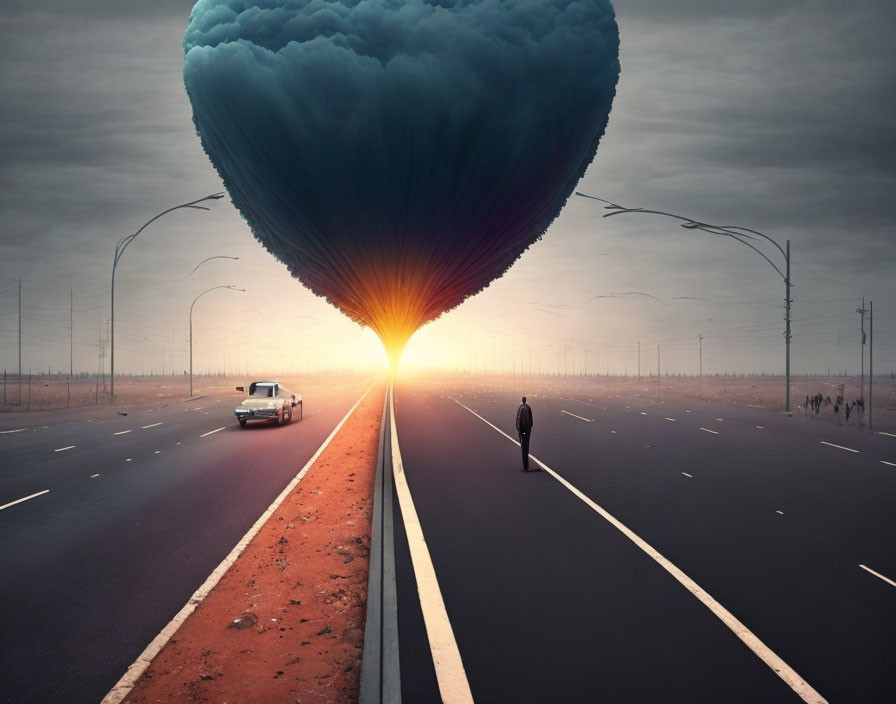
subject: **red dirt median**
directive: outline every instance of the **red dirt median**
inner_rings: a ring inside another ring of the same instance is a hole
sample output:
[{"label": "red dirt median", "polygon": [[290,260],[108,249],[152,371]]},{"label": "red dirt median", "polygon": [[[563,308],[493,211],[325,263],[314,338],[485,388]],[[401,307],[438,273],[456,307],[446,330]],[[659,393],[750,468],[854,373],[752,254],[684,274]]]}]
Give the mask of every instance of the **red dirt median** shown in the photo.
[{"label": "red dirt median", "polygon": [[235,704],[278,702],[338,702],[357,701],[365,619],[373,487],[384,390],[381,384],[368,394],[294,490],[289,494],[202,603],[193,612],[153,660],[125,701],[134,704],[205,701]]}]

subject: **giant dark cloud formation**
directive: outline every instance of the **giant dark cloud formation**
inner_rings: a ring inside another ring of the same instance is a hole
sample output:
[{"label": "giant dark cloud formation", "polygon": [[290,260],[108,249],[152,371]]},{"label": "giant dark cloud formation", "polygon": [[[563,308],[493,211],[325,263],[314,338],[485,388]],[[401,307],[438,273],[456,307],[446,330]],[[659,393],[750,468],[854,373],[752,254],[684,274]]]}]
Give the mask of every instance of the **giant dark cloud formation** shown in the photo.
[{"label": "giant dark cloud formation", "polygon": [[193,9],[185,36],[184,78],[201,142],[256,236],[300,281],[357,321],[373,328],[395,356],[415,329],[477,293],[502,274],[548,228],[592,160],[607,124],[619,72],[617,28],[610,0],[343,0],[200,0]]}]

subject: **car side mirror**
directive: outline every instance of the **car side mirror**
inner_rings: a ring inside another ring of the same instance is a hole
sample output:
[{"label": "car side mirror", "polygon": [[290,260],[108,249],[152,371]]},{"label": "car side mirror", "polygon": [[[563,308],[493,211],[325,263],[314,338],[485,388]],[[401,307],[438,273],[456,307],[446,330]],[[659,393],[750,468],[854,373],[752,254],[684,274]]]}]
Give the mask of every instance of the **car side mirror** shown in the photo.
[{"label": "car side mirror", "polygon": [[235,390],[240,392],[244,392],[244,387],[242,386],[238,386],[234,388],[236,389]]}]

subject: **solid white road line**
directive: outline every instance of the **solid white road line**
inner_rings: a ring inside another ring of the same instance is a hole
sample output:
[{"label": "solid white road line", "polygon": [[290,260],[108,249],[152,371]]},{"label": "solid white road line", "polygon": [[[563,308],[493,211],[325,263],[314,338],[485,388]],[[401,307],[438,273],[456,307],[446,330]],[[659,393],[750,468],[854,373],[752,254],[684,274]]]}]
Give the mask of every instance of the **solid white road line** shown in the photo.
[{"label": "solid white road line", "polygon": [[146,429],[158,426],[164,423],[162,422],[156,422],[158,423],[149,424],[151,425],[142,426],[142,429]]},{"label": "solid white road line", "polygon": [[403,469],[395,421],[393,388],[390,383],[390,408],[392,459],[395,490],[398,498],[417,585],[417,589],[442,701],[446,704],[472,704],[473,699],[463,664],[448,616],[433,565]]},{"label": "solid white road line", "polygon": [[21,432],[25,431],[27,429],[13,429],[15,430],[10,430],[0,431],[0,434],[9,434]]},{"label": "solid white road line", "polygon": [[[536,462],[562,485],[610,523],[653,559],[708,608],[717,617],[751,650],[762,660],[808,704],[827,704],[826,700],[742,623],[702,588],[675,565],[654,548],[603,508],[589,498],[564,478],[530,453],[530,458]],[[480,415],[456,401],[474,415],[515,444],[519,443]]]},{"label": "solid white road line", "polygon": [[54,452],[60,452],[72,449],[73,449],[77,446],[71,445],[73,446],[68,446],[60,448],[54,450]]},{"label": "solid white road line", "polygon": [[820,445],[821,444],[829,446],[854,453],[859,453],[859,451],[854,449],[849,448],[824,441],[820,441]]},{"label": "solid white road line", "polygon": [[200,587],[194,593],[187,603],[161,631],[130,666],[127,671],[105,696],[100,704],[119,704],[128,695],[154,658],[187,618],[204,600],[278,507],[305,475],[309,469],[330,443],[376,382],[373,382],[334,429],[298,474],[286,487]]},{"label": "solid white road line", "polygon": [[693,475],[690,474],[686,472],[681,472],[681,474],[689,478],[693,478]]},{"label": "solid white road line", "polygon": [[592,420],[575,414],[564,410],[561,410],[561,414],[562,413],[589,423],[593,421]]},{"label": "solid white road line", "polygon": [[665,418],[663,418],[667,421],[673,422],[677,422],[676,419],[667,417]]},{"label": "solid white road line", "polygon": [[225,429],[225,427],[221,427],[219,428],[201,435],[199,436],[201,437],[205,437],[209,435],[213,434]]},{"label": "solid white road line", "polygon": [[29,500],[47,493],[51,490],[44,490],[31,495],[30,495],[0,506],[0,510],[2,510],[15,505]]},{"label": "solid white road line", "polygon": [[864,570],[893,586],[896,587],[896,582],[886,577],[872,569],[863,564],[859,564],[859,567]]},{"label": "solid white road line", "polygon": [[700,427],[700,430],[713,434],[717,434],[716,435],[720,434],[719,431],[716,431],[712,430],[702,427]]},{"label": "solid white road line", "polygon": [[889,466],[896,467],[896,463],[891,462],[887,461],[881,461],[881,463]]},{"label": "solid white road line", "polygon": [[120,431],[113,434],[114,435],[121,435],[130,433],[133,430],[126,430],[124,431]]},{"label": "solid white road line", "polygon": [[[877,431],[877,434],[883,435],[885,436],[892,437],[896,438],[896,434],[889,433],[880,431]],[[9,431],[12,432],[18,432],[16,431]]]}]

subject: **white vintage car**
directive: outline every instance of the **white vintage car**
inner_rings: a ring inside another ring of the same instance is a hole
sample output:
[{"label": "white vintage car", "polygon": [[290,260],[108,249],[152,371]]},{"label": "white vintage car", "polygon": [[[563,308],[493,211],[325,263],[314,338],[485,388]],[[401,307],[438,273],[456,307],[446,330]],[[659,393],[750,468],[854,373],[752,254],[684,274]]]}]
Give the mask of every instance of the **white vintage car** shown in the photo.
[{"label": "white vintage car", "polygon": [[[279,426],[291,422],[295,414],[298,413],[298,419],[302,420],[302,396],[293,393],[281,384],[271,381],[256,381],[249,385],[248,396],[235,410],[235,414],[242,428],[246,428],[248,421],[276,421]],[[245,387],[236,387],[237,391],[245,392]]]}]

